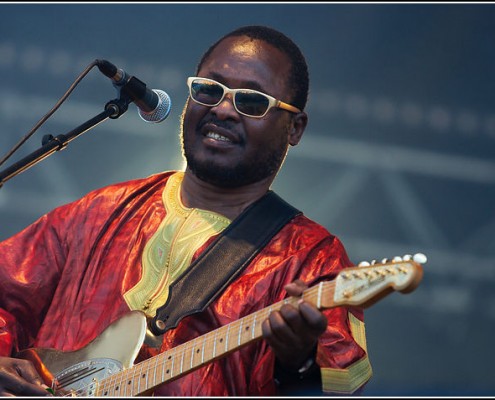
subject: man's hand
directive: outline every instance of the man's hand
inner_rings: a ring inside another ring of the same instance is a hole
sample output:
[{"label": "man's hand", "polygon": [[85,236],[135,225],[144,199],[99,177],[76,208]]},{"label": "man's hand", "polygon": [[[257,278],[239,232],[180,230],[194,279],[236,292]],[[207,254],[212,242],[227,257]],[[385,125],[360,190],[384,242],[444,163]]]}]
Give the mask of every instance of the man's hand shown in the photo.
[{"label": "man's hand", "polygon": [[4,357],[0,357],[0,396],[48,396],[51,394],[46,390],[48,387],[44,383],[31,362],[26,360]]},{"label": "man's hand", "polygon": [[[286,370],[296,372],[314,354],[316,347],[318,338],[325,330],[327,326],[327,319],[323,313],[318,310],[315,306],[305,301],[301,300],[297,308],[288,304],[282,306],[279,311],[273,311],[263,323],[262,326],[263,337],[272,348],[278,361]],[[297,280],[284,287],[290,296],[300,296],[307,287],[302,281]]]}]

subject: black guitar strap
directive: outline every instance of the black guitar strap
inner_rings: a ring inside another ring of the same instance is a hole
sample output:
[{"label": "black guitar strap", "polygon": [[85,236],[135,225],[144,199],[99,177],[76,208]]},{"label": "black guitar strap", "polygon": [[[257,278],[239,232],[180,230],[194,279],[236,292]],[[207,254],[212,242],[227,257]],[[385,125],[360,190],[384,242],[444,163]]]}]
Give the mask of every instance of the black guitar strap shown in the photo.
[{"label": "black guitar strap", "polygon": [[169,296],[165,304],[158,309],[154,318],[150,321],[149,328],[153,334],[160,335],[172,328],[176,327],[181,319],[187,316],[204,310],[240,273],[283,226],[301,212],[289,204],[271,190],[266,195],[251,205],[239,215],[178,279],[172,283],[169,289]]}]

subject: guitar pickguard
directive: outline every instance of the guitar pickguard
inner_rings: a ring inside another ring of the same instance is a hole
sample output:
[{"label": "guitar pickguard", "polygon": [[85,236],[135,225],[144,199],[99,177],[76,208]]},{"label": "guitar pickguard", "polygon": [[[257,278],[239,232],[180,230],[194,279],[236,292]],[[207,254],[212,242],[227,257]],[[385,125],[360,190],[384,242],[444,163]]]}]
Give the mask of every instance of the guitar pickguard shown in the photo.
[{"label": "guitar pickguard", "polygon": [[75,397],[93,397],[96,395],[97,383],[103,379],[123,369],[122,363],[116,360],[105,358],[97,358],[78,363],[66,369],[55,375],[52,386],[52,390],[58,394],[71,395]]},{"label": "guitar pickguard", "polygon": [[138,311],[131,311],[105,329],[101,334],[86,346],[78,350],[66,352],[46,348],[28,349],[21,352],[18,357],[32,361],[45,383],[54,390],[56,394],[67,394],[75,397],[82,396],[96,396],[96,391],[99,382],[117,372],[132,367],[134,361],[144,340],[146,332],[146,318],[144,314]]}]

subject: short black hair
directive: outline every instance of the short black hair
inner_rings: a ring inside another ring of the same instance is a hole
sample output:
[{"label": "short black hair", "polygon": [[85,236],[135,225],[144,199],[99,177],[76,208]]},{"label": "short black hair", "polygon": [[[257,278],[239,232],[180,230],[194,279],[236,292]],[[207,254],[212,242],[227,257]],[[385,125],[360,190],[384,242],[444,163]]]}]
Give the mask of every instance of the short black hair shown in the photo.
[{"label": "short black hair", "polygon": [[252,25],[239,28],[225,35],[215,42],[203,55],[197,67],[196,75],[203,64],[215,48],[225,39],[231,37],[246,36],[250,38],[260,40],[270,44],[278,49],[288,56],[292,63],[290,72],[289,81],[293,86],[294,91],[291,103],[302,111],[307,103],[309,87],[309,74],[307,64],[305,58],[300,49],[291,39],[281,32],[267,26],[255,25]]}]

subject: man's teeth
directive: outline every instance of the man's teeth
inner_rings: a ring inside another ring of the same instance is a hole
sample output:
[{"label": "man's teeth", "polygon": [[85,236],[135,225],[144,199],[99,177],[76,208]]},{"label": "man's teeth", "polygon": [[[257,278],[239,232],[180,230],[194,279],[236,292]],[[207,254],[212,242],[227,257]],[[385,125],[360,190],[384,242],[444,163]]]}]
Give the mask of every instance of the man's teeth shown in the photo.
[{"label": "man's teeth", "polygon": [[208,132],[206,136],[206,137],[221,141],[230,141],[228,142],[232,141],[226,137],[221,135],[217,133],[212,132]]}]

